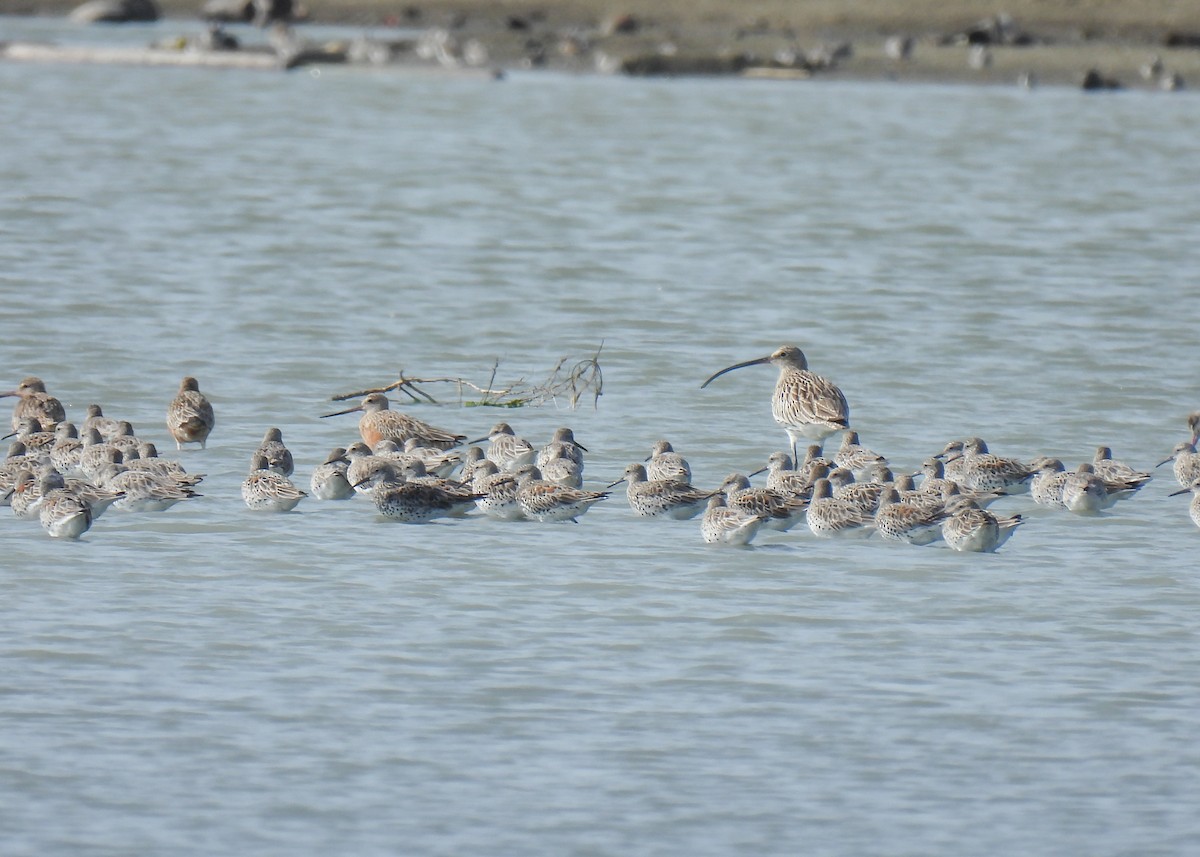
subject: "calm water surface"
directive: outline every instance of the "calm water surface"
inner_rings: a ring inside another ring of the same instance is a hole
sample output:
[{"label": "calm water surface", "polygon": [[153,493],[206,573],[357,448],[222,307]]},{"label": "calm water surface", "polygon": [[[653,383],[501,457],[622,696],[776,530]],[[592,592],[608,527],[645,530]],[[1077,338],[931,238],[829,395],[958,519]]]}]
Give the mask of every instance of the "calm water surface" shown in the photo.
[{"label": "calm water surface", "polygon": [[[1143,468],[1166,457],[1199,402],[1194,357],[1200,253],[1196,97],[987,89],[515,76],[502,83],[337,69],[287,74],[0,65],[0,387],[37,373],[77,419],[95,401],[168,449],[162,414],[182,375],[195,374],[216,404],[219,425],[207,450],[183,453],[188,468],[207,473],[202,499],[159,515],[107,514],[79,544],[54,542],[30,525],[0,514],[0,822],[6,855],[151,854],[647,854],[1176,855],[1200,852],[1200,651],[1194,527],[1166,469],[1136,499],[1095,520],[1047,512],[1018,497],[1000,505],[1030,518],[1003,551],[991,557],[772,533],[745,551],[706,549],[697,524],[635,520],[619,495],[574,525],[532,526],[473,519],[419,528],[385,524],[363,503],[306,503],[290,516],[250,515],[237,494],[250,453],[267,426],[281,426],[303,480],[329,448],[354,439],[353,417],[319,421],[334,394],[392,381],[397,371],[462,377],[542,380],[559,358],[585,359],[603,342],[604,393],[597,408],[464,409],[451,389],[417,415],[477,438],[500,418],[539,443],[567,423],[590,450],[587,478],[599,487],[664,436],[690,457],[700,485],[758,466],[786,440],[768,415],[772,369],[745,369],[698,391],[710,372],[793,341],[846,392],[863,439],[905,470],[960,435],[981,434],[1002,454],[1084,460],[1100,442]],[[7,20],[0,36],[43,33],[51,24]]]}]

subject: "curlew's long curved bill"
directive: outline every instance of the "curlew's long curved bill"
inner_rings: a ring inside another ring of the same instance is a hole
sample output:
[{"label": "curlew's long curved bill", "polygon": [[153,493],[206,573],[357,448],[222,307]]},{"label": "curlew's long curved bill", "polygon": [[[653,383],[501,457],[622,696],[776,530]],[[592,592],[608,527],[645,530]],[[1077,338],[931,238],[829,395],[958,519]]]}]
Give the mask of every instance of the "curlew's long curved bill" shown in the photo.
[{"label": "curlew's long curved bill", "polygon": [[719,371],[712,375],[700,386],[703,390],[707,385],[720,376],[737,369],[744,368],[749,366],[766,364],[770,362],[770,357],[768,356],[732,365]]},{"label": "curlew's long curved bill", "polygon": [[360,405],[344,410],[332,413],[321,415],[321,418],[325,418],[347,414],[362,411],[363,409],[360,403]]}]

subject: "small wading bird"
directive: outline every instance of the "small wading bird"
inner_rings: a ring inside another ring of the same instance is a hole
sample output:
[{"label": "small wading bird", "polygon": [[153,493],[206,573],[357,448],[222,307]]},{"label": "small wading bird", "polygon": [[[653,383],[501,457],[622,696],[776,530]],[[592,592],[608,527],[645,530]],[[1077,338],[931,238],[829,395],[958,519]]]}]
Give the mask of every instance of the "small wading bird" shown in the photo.
[{"label": "small wading bird", "polygon": [[64,408],[58,399],[48,394],[43,381],[35,376],[31,376],[22,380],[15,389],[0,394],[0,398],[9,397],[17,397],[21,400],[15,406],[11,422],[14,432],[20,428],[21,420],[28,417],[35,418],[47,430],[53,430],[54,426],[66,419]]},{"label": "small wading bird", "polygon": [[359,405],[341,411],[321,415],[325,418],[358,412],[362,413],[359,423],[359,429],[362,440],[371,448],[385,438],[394,440],[402,446],[409,438],[416,438],[422,445],[445,450],[460,445],[466,438],[424,422],[399,411],[389,410],[389,400],[381,393],[371,393],[363,398]]},{"label": "small wading bird", "polygon": [[829,380],[808,370],[807,358],[797,346],[781,346],[768,356],[732,365],[713,374],[701,385],[702,389],[720,376],[737,369],[755,365],[770,364],[781,370],[772,398],[772,413],[775,420],[786,432],[791,442],[793,461],[798,460],[798,446],[802,438],[820,443],[831,435],[849,428],[849,406],[841,390]]},{"label": "small wading bird", "polygon": [[199,390],[197,379],[189,376],[182,379],[178,393],[169,405],[167,413],[167,424],[170,434],[177,444],[177,449],[182,449],[183,443],[198,443],[205,449],[207,439],[215,424],[213,406]]}]

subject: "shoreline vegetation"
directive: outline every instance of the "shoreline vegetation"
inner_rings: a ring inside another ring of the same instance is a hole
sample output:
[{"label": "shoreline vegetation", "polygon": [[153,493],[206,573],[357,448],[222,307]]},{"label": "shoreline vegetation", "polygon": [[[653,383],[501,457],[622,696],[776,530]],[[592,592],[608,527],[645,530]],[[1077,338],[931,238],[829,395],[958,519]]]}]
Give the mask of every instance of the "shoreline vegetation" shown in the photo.
[{"label": "shoreline vegetation", "polygon": [[[994,4],[963,0],[747,0],[740,2],[705,0],[402,0],[302,0],[208,0],[209,18],[219,5],[227,22],[253,18],[257,1],[260,23],[272,15],[263,8],[290,8],[295,26],[270,25],[261,36],[206,27],[203,0],[139,0],[94,0],[96,4],[150,6],[178,29],[179,35],[142,50],[0,44],[0,56],[9,60],[260,67],[278,68],[317,63],[355,63],[500,75],[509,70],[542,68],[565,72],[671,76],[720,75],[786,79],[893,80],[911,82],[1081,86],[1086,89],[1177,89],[1200,85],[1200,4],[1163,0],[1081,0],[1071,3],[1018,0]],[[80,6],[70,0],[0,0],[0,15],[67,16]],[[362,27],[363,36],[343,42],[317,42],[306,34],[306,23]]]}]

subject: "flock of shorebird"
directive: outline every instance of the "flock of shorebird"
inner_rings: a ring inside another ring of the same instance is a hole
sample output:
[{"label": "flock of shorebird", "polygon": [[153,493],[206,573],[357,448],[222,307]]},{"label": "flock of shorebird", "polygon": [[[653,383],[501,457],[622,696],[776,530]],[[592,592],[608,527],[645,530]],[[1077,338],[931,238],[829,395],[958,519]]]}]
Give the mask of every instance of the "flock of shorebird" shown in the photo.
[{"label": "flock of shorebird", "polygon": [[[953,550],[989,552],[1001,547],[1023,521],[1020,514],[996,514],[986,508],[1001,496],[1029,493],[1036,504],[1091,515],[1135,494],[1152,476],[1114,460],[1108,447],[1098,447],[1094,459],[1069,472],[1058,458],[1041,457],[1028,462],[991,454],[981,438],[952,441],[912,474],[894,475],[886,458],[862,445],[850,424],[848,401],[835,384],[809,370],[804,353],[795,346],[783,346],[768,356],[730,366],[708,377],[702,388],[729,371],[767,363],[780,370],[771,405],[774,418],[789,436],[790,451],[771,454],[765,467],[751,474],[732,473],[714,491],[693,486],[690,464],[666,440],[656,443],[645,461],[629,464],[620,478],[604,486],[608,490],[623,482],[629,506],[637,516],[687,520],[702,514],[701,535],[707,543],[745,545],[763,528],[785,531],[804,521],[814,536],[869,535],[920,546],[940,540]],[[575,521],[610,493],[583,489],[584,448],[564,426],[540,449],[501,422],[477,440],[436,427],[391,407],[384,393],[370,393],[356,406],[323,417],[359,413],[360,441],[334,450],[313,470],[308,488],[315,499],[333,501],[365,495],[384,518],[413,524],[476,511],[501,520]],[[0,464],[0,503],[11,506],[16,517],[35,519],[54,538],[79,538],[105,510],[160,511],[194,497],[202,476],[187,473],[180,462],[159,457],[153,444],[137,439],[130,424],[105,417],[99,405],[91,405],[78,429],[40,379],[31,376],[0,397],[17,397],[8,457]],[[250,510],[290,512],[309,494],[293,484],[294,462],[278,428],[270,428],[253,454],[240,494]],[[215,424],[214,410],[194,378],[185,377],[167,410],[166,423],[178,449],[197,442],[203,448]],[[1200,527],[1200,414],[1189,416],[1190,440],[1181,441],[1160,465],[1173,461],[1180,494],[1191,493],[1190,517]],[[835,433],[843,433],[838,451],[826,458],[821,444]],[[750,478],[766,472],[765,487],[752,486]]]}]

